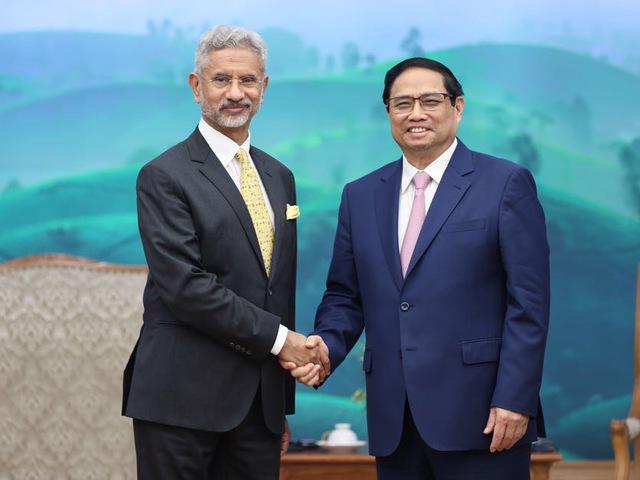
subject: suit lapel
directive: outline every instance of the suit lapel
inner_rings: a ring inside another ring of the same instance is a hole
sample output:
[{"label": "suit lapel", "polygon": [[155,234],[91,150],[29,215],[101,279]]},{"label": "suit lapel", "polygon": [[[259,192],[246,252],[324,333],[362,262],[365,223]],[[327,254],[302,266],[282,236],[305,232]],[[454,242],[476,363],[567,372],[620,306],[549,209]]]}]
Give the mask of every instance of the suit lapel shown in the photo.
[{"label": "suit lapel", "polygon": [[399,251],[398,240],[398,218],[399,198],[402,170],[402,159],[391,165],[393,166],[380,177],[381,182],[376,189],[374,196],[375,207],[378,230],[384,254],[394,282],[400,291],[402,283],[402,274]]},{"label": "suit lapel", "polygon": [[278,268],[280,254],[282,249],[283,235],[286,220],[285,216],[287,199],[286,194],[281,181],[278,177],[274,175],[265,159],[263,152],[251,146],[250,153],[265,189],[274,214],[274,245],[272,254],[271,271],[272,280]]},{"label": "suit lapel", "polygon": [[405,278],[408,278],[416,264],[426,251],[440,230],[443,224],[462,198],[471,184],[471,179],[465,176],[473,171],[473,165],[470,151],[458,140],[458,145],[442,178],[428,212],[423,226],[417,241]]},{"label": "suit lapel", "polygon": [[192,161],[198,163],[199,170],[219,191],[225,198],[234,211],[252,247],[262,266],[262,270],[266,274],[264,263],[255,231],[250,215],[243,198],[235,184],[222,164],[212,151],[197,128],[187,140],[187,144]]}]

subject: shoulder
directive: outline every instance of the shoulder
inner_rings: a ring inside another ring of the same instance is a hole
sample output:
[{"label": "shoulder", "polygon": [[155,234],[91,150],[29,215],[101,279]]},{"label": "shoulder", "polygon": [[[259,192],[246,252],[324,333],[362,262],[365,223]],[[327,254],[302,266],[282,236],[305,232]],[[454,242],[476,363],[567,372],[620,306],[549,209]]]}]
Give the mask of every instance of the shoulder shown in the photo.
[{"label": "shoulder", "polygon": [[173,186],[184,176],[183,172],[189,163],[190,155],[186,139],[171,147],[142,166],[137,175],[137,187],[162,184],[168,187]]},{"label": "shoulder", "polygon": [[530,170],[512,161],[475,151],[470,151],[473,158],[474,167],[479,174],[491,179],[492,183],[502,185],[504,194],[508,194],[518,190],[530,194],[536,194],[536,187],[534,178]]},{"label": "shoulder", "polygon": [[516,172],[524,173],[527,169],[512,161],[502,158],[479,152],[471,150],[469,151],[473,159],[474,167],[479,170],[488,172],[494,175],[502,176],[507,178]]},{"label": "shoulder", "polygon": [[262,150],[252,145],[251,148],[251,154],[253,157],[258,156],[269,167],[273,170],[283,175],[288,176],[293,176],[291,170],[284,164],[269,154]]},{"label": "shoulder", "polygon": [[382,181],[385,181],[394,175],[401,166],[401,160],[395,160],[357,179],[350,182],[345,185],[345,190],[358,191],[368,190],[377,185]]},{"label": "shoulder", "polygon": [[145,164],[140,171],[140,173],[148,174],[148,172],[155,171],[160,171],[170,175],[180,168],[184,161],[190,158],[189,150],[187,144],[187,140],[184,140],[166,150],[162,153]]},{"label": "shoulder", "polygon": [[504,159],[476,152],[474,152],[477,160],[476,164],[480,170],[483,170],[486,175],[492,178],[493,182],[497,182],[497,186],[501,191],[501,201],[504,206],[514,205],[527,198],[537,203],[538,193],[536,183],[532,174],[528,169],[514,162]]}]

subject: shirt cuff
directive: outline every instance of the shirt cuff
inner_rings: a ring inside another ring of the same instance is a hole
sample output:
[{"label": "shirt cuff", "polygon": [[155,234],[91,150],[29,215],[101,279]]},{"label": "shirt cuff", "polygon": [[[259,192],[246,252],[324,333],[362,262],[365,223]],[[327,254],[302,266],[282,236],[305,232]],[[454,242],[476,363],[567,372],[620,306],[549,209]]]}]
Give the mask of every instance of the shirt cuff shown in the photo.
[{"label": "shirt cuff", "polygon": [[282,349],[285,343],[289,330],[286,326],[280,324],[277,336],[273,346],[271,349],[271,353],[274,355],[278,355]]}]

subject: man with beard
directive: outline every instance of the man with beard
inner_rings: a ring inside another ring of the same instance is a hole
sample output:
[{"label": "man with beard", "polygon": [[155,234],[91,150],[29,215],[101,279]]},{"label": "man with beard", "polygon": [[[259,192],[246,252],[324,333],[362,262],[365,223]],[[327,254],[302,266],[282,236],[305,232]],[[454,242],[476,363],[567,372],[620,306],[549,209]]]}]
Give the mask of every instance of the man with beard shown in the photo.
[{"label": "man with beard", "polygon": [[320,364],[321,349],[305,348],[305,336],[293,332],[296,267],[296,220],[298,213],[293,175],[284,165],[250,144],[249,123],[260,107],[269,79],[265,73],[266,47],[258,34],[239,28],[219,26],[203,35],[196,50],[195,71],[188,76],[195,100],[201,106],[202,117],[194,133],[141,168],[137,182],[139,228],[149,270],[144,296],[144,321],[138,342],[124,372],[123,414],[133,418],[139,479],[278,479],[280,454],[286,450],[289,432],[285,416],[294,412],[294,383],[279,366],[278,359],[300,364]]}]

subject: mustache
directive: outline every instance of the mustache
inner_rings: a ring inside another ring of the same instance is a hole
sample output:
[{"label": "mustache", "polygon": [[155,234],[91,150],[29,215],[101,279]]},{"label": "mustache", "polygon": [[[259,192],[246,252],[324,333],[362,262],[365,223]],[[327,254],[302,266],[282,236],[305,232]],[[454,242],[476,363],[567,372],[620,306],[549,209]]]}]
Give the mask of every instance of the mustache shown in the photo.
[{"label": "mustache", "polygon": [[228,107],[252,107],[253,105],[252,101],[248,99],[242,99],[244,100],[237,101],[227,100],[223,100],[219,105],[219,109],[221,110]]}]

